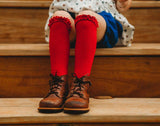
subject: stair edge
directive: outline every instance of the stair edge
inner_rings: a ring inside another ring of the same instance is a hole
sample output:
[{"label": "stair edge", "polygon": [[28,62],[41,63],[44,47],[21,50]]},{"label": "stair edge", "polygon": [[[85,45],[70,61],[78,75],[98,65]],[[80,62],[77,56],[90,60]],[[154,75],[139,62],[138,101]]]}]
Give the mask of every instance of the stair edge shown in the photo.
[{"label": "stair edge", "polygon": [[[160,54],[160,43],[135,43],[130,47],[123,47],[105,48],[97,48],[96,51],[95,56],[138,56],[136,55],[140,56],[144,55],[151,56],[159,56]],[[0,44],[0,56],[49,56],[49,48],[48,44]],[[75,54],[75,49],[71,48],[73,49],[70,49],[70,56],[74,56]]]}]

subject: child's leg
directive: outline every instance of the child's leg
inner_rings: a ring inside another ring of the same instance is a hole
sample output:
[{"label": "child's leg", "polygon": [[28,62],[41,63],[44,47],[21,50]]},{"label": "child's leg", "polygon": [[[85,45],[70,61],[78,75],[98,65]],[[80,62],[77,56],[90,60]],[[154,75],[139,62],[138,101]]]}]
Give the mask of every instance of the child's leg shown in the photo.
[{"label": "child's leg", "polygon": [[[78,78],[79,76],[79,78],[87,74],[90,75],[92,64],[93,62],[96,49],[97,41],[99,42],[103,37],[105,33],[106,29],[106,23],[103,17],[91,11],[83,11],[76,17],[75,21],[76,33],[76,38],[75,55],[75,67],[74,74],[75,72]],[[99,27],[97,29],[97,23]]]},{"label": "child's leg", "polygon": [[68,63],[69,57],[70,41],[73,41],[75,34],[74,21],[73,19],[68,12],[62,11],[56,11],[53,16],[50,20],[49,22],[50,30],[49,46],[50,52],[51,71],[51,74],[55,75],[56,71],[58,76],[65,75],[69,74],[68,73]]}]

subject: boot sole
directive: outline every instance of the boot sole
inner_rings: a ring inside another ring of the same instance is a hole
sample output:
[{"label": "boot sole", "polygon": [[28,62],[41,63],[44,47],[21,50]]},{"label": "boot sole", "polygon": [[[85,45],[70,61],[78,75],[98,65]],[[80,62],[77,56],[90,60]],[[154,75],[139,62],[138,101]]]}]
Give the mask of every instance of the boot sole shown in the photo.
[{"label": "boot sole", "polygon": [[38,111],[44,113],[49,113],[56,112],[60,112],[64,109],[62,108],[48,108],[42,107],[38,107]]},{"label": "boot sole", "polygon": [[77,114],[84,113],[89,111],[89,108],[63,108],[64,112],[66,113]]}]

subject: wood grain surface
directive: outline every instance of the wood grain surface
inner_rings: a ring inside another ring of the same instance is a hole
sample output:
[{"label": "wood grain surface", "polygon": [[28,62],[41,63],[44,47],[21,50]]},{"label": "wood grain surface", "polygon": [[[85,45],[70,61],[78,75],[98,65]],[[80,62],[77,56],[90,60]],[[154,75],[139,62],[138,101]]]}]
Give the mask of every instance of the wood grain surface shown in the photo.
[{"label": "wood grain surface", "polygon": [[[127,47],[123,47],[105,48],[97,48],[95,54],[95,56],[133,56],[137,55],[142,56],[146,55],[149,56],[160,56],[160,43],[135,43],[131,45],[133,46]],[[0,56],[49,56],[49,45],[47,44],[0,44]],[[75,50],[76,49],[72,48],[70,50],[70,56],[74,56],[75,54]]]},{"label": "wood grain surface", "polygon": [[160,35],[159,37],[160,29],[160,20],[159,22],[160,18],[159,14],[160,12],[160,8],[158,9],[153,9],[150,8],[146,9],[132,9],[128,11],[124,14],[127,18],[130,23],[135,26],[135,31],[134,38],[133,42],[137,43],[138,42],[152,43],[153,41],[157,43],[159,43],[160,41]]},{"label": "wood grain surface", "polygon": [[[160,61],[160,57],[147,56],[143,57],[141,56],[135,57],[137,56],[112,57],[108,56],[104,57],[95,57],[92,68],[91,73],[91,79],[92,85],[90,89],[90,97],[99,96],[125,97],[160,97],[160,90],[159,92],[160,84],[160,66],[159,68]],[[0,90],[1,88],[0,95],[1,98],[6,97],[42,97],[48,93],[49,87],[49,83],[50,63],[49,56],[38,57],[35,56],[31,57],[0,57]],[[69,85],[71,82],[71,73],[74,72],[74,57],[70,57],[68,72],[69,78]]]},{"label": "wood grain surface", "polygon": [[1,100],[0,107],[0,123],[3,124],[17,124],[17,123],[21,124],[40,123],[38,124],[45,123],[54,123],[52,124],[61,123],[96,123],[125,123],[129,122],[140,123],[159,123],[160,121],[160,108],[159,110],[160,103],[160,99],[158,98],[116,98],[107,100],[107,99],[100,100],[94,99],[90,99],[90,110],[88,113],[76,115],[68,114],[62,112],[60,113],[51,113],[49,114],[39,113],[37,109],[39,101],[42,99],[40,98],[14,98],[10,99],[8,98],[6,99],[0,99]]},{"label": "wood grain surface", "polygon": [[[43,7],[48,8],[50,5],[52,1],[53,0],[0,0],[0,7]],[[135,8],[140,7],[142,8],[147,7],[160,7],[160,2],[157,0],[133,0],[132,3],[131,8]]]},{"label": "wood grain surface", "polygon": [[31,123],[33,124],[18,124],[14,125],[10,124],[3,124],[1,125],[0,123],[0,126],[159,126],[160,124],[158,123],[93,123],[95,124],[91,123],[79,123],[81,124],[77,123],[72,123],[58,124],[52,124],[54,123],[46,124],[48,123],[40,124],[35,124]]},{"label": "wood grain surface", "polygon": [[0,29],[4,32],[0,32],[0,43],[45,43],[44,37],[44,29],[45,23],[47,19],[48,10],[46,9],[38,9],[34,8],[30,9],[20,8],[15,9],[11,8],[0,8]]},{"label": "wood grain surface", "polygon": [[[44,37],[45,39],[44,29],[46,21],[48,17],[48,8],[42,7],[37,8],[37,7],[26,8],[20,7],[13,7],[7,8],[1,7],[0,10],[0,29],[4,32],[0,32],[0,43],[46,43]],[[136,5],[132,4],[136,7],[131,9],[125,13],[124,14],[127,18],[130,23],[135,26],[135,33],[133,42],[138,43],[142,42],[147,43],[159,43],[160,23],[160,17],[159,15],[160,11],[160,7],[154,7],[154,5],[160,5],[159,1],[151,1],[146,4],[142,0],[142,3]],[[146,6],[151,5],[151,8]],[[142,7],[145,6],[147,7]]]}]

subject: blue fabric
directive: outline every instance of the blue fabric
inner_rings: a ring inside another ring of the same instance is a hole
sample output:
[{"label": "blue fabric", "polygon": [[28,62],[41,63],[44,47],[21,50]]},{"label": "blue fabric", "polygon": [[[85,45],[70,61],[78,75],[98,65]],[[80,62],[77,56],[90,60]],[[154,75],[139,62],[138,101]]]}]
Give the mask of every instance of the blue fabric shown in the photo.
[{"label": "blue fabric", "polygon": [[111,14],[106,12],[107,11],[103,11],[101,12],[97,14],[99,14],[105,19],[107,27],[105,34],[102,40],[101,41],[97,43],[97,48],[113,48],[118,41],[118,39],[121,35],[122,36],[123,27],[122,26],[120,22],[115,19],[114,18]]},{"label": "blue fabric", "polygon": [[[121,35],[122,36],[123,27],[122,26],[120,22],[114,19],[114,18],[111,14],[106,12],[107,11],[103,11],[99,13],[97,14],[99,14],[105,19],[107,27],[105,34],[103,38],[100,42],[97,43],[97,48],[113,48],[118,41],[118,39]],[[71,43],[70,42],[70,47],[73,48],[75,48],[75,42]],[[71,12],[69,12],[74,19],[75,19],[75,14]]]}]

